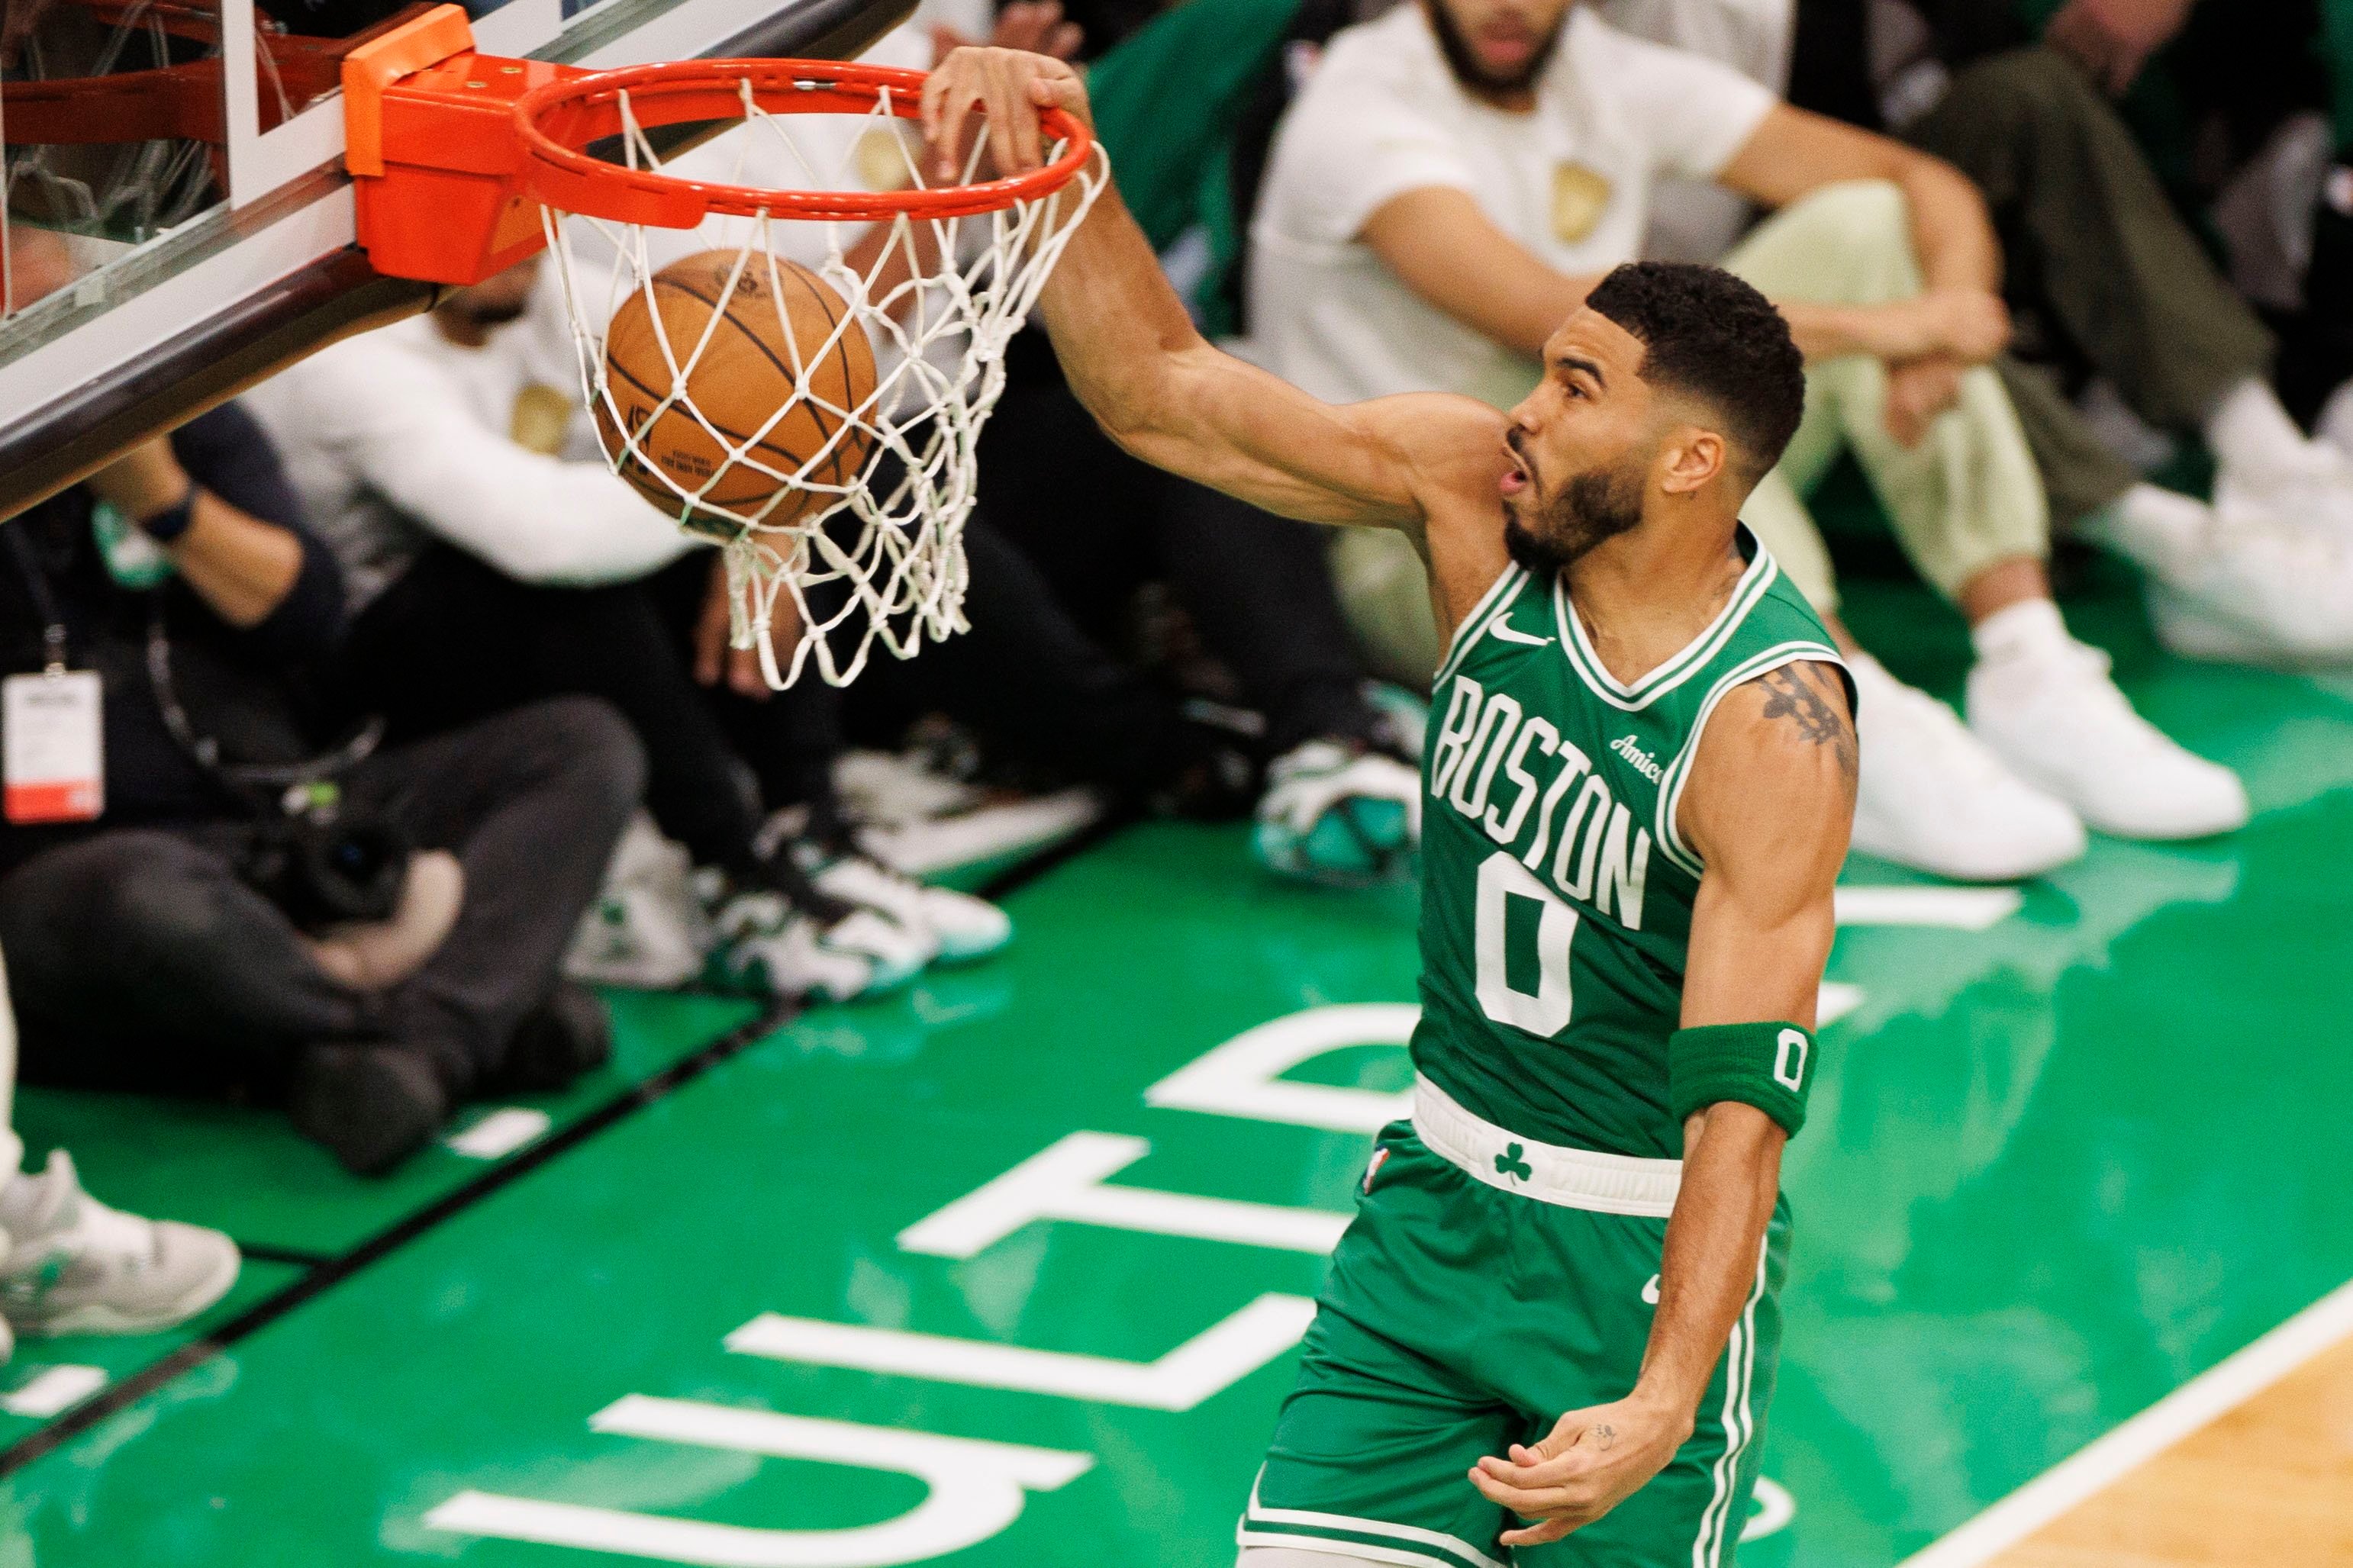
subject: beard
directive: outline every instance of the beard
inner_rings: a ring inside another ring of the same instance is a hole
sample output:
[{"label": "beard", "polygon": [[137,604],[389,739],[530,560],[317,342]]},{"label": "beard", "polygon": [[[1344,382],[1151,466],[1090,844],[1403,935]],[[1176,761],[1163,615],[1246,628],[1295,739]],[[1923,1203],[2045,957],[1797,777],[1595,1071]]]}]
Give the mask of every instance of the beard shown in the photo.
[{"label": "beard", "polygon": [[1566,25],[1567,13],[1521,68],[1500,76],[1484,67],[1446,7],[1445,0],[1425,0],[1426,11],[1441,52],[1457,80],[1475,92],[1516,93],[1531,89],[1550,62]]},{"label": "beard", "polygon": [[1642,477],[1635,470],[1592,469],[1571,477],[1559,494],[1535,509],[1533,527],[1524,523],[1517,509],[1507,513],[1504,537],[1512,561],[1543,581],[1556,578],[1595,547],[1638,526],[1641,517]]}]

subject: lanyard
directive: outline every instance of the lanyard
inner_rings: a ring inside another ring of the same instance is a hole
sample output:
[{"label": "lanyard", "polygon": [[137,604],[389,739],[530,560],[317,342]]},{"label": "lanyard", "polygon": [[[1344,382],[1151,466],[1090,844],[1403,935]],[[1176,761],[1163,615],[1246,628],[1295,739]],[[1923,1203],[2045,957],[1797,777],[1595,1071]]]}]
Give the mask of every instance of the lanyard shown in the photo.
[{"label": "lanyard", "polygon": [[36,612],[43,622],[46,670],[50,675],[63,675],[67,669],[67,628],[45,572],[21,522],[13,527],[0,525],[0,533],[5,533],[34,602]]},{"label": "lanyard", "polygon": [[160,598],[151,617],[147,647],[147,665],[152,690],[169,733],[200,767],[233,787],[286,788],[289,792],[282,805],[290,814],[298,810],[306,786],[332,780],[371,756],[380,745],[387,727],[382,716],[370,716],[334,751],[284,765],[224,763],[216,739],[197,732],[178,694],[172,669],[170,647]]},{"label": "lanyard", "polygon": [[[371,717],[335,751],[288,765],[237,764],[222,762],[216,740],[197,732],[180,700],[173,676],[162,600],[154,598],[148,636],[147,664],[153,694],[168,731],[199,766],[232,786],[293,786],[332,778],[369,757],[380,744],[386,727],[381,717]],[[51,586],[23,526],[0,524],[43,624],[47,674],[65,675],[67,630]]]}]

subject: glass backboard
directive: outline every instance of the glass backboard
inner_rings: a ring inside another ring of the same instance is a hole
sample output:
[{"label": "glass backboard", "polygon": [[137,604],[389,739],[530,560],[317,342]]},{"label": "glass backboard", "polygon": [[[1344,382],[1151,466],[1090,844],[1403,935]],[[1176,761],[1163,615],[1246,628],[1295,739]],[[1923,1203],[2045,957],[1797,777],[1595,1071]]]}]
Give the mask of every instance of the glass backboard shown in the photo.
[{"label": "glass backboard", "polygon": [[[421,0],[8,0],[0,31],[0,518],[57,490],[132,441],[177,423],[342,332],[424,309],[430,287],[376,276],[355,247],[353,191],[342,168],[341,57],[354,46],[430,8]],[[852,57],[912,10],[913,0],[474,0],[468,5],[478,50],[599,68],[699,57]]]}]

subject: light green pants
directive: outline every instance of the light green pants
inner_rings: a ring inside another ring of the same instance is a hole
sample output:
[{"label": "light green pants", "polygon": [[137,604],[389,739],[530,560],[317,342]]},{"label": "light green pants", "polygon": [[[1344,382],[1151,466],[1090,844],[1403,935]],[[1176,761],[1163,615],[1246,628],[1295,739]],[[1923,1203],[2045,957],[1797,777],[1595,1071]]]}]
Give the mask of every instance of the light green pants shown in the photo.
[{"label": "light green pants", "polygon": [[[1880,361],[1858,356],[1808,366],[1806,416],[1779,466],[1760,483],[1742,515],[1816,609],[1829,614],[1838,605],[1835,578],[1827,550],[1804,500],[1842,451],[1854,454],[1907,552],[1928,582],[1949,598],[1978,572],[2004,560],[2045,556],[2051,525],[2042,480],[2009,395],[1992,369],[1980,367],[1964,374],[1957,404],[1934,421],[1917,447],[1900,446],[1884,426],[1886,376]],[[1827,185],[1771,216],[1726,256],[1724,265],[1773,299],[1820,304],[1877,305],[1916,295],[1922,288],[1904,197],[1884,181]],[[1334,540],[1333,564],[1342,602],[1377,673],[1416,686],[1426,685],[1440,646],[1422,565],[1402,536],[1374,530],[1345,530]]]},{"label": "light green pants", "polygon": [[[1957,405],[1933,422],[1918,446],[1905,448],[1886,431],[1886,368],[1875,359],[1856,357],[1809,365],[1806,414],[1780,464],[1754,491],[1742,515],[1818,610],[1836,607],[1835,579],[1820,533],[1803,501],[1842,450],[1853,453],[1904,546],[1926,579],[1949,599],[1977,573],[2001,561],[2048,554],[2049,516],[2041,478],[2006,390],[1989,366],[1966,372]],[[1883,182],[1852,182],[1823,187],[1765,221],[1725,258],[1724,265],[1773,300],[1821,304],[1872,305],[1911,298],[1924,287],[1911,243],[1908,212],[1899,189]]]}]

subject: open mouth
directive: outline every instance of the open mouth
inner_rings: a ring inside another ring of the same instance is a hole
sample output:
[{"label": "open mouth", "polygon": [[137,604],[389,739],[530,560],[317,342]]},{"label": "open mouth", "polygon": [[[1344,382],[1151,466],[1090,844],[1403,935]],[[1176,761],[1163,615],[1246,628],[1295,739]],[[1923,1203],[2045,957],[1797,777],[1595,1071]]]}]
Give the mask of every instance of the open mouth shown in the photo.
[{"label": "open mouth", "polygon": [[1507,436],[1504,445],[1508,466],[1500,481],[1501,493],[1506,497],[1516,496],[1528,489],[1532,482],[1532,476],[1513,438]]}]

